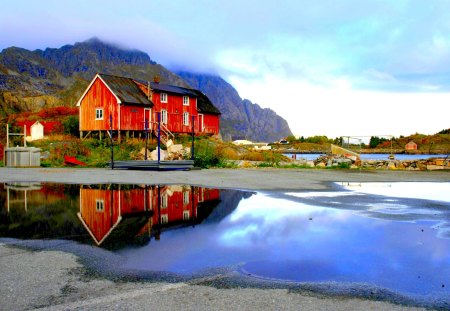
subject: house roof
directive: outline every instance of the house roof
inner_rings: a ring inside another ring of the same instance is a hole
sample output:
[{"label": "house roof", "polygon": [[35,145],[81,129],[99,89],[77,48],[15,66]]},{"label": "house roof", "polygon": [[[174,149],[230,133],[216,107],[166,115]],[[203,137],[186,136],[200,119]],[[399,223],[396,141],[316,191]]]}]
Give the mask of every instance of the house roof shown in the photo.
[{"label": "house roof", "polygon": [[214,114],[220,115],[221,113],[213,104],[210,100],[205,94],[198,90],[192,89],[176,86],[163,84],[159,83],[151,82],[150,86],[153,91],[171,93],[176,94],[197,97],[197,108],[199,112]]},{"label": "house roof", "polygon": [[129,78],[110,75],[104,74],[99,74],[99,76],[107,85],[111,90],[119,99],[122,104],[129,104],[138,105],[153,106],[152,101],[148,99],[147,95],[140,89],[133,79]]},{"label": "house roof", "polygon": [[153,91],[162,92],[172,93],[176,94],[192,96],[196,96],[194,90],[177,86],[170,85],[153,82],[152,83],[151,81],[150,86]]},{"label": "house roof", "polygon": [[197,109],[201,112],[207,113],[220,115],[221,113],[219,109],[214,106],[207,96],[200,91],[196,90],[195,91],[196,95],[197,93]]}]

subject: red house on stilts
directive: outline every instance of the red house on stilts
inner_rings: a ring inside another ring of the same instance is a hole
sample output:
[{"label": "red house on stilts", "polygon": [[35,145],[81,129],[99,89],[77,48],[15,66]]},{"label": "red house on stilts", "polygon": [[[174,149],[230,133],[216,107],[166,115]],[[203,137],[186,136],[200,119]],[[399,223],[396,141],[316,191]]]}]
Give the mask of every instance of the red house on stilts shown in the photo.
[{"label": "red house on stilts", "polygon": [[79,121],[80,137],[86,136],[93,132],[98,132],[100,136],[107,133],[111,129],[118,134],[119,140],[123,133],[134,136],[139,136],[147,129],[154,133],[157,128],[159,115],[162,127],[169,132],[176,133],[189,133],[193,130],[196,135],[204,134],[215,135],[219,134],[221,112],[216,108],[205,94],[198,90],[163,84],[156,82],[147,82],[125,77],[102,74],[97,74],[87,88],[77,103],[79,110]]},{"label": "red house on stilts", "polygon": [[140,237],[149,239],[153,237],[158,241],[162,231],[171,227],[188,226],[201,223],[220,202],[220,190],[198,187],[168,185],[166,186],[135,186],[115,187],[111,185],[105,185],[99,186],[87,185],[80,188],[80,209],[77,215],[83,225],[97,245],[102,245],[106,244],[120,246],[123,241],[129,241]]}]

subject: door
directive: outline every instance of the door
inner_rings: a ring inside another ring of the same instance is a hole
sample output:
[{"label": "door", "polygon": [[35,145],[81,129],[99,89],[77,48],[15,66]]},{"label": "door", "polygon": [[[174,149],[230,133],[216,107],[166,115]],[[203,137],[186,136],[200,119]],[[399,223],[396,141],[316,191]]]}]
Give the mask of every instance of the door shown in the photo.
[{"label": "door", "polygon": [[203,132],[204,130],[204,115],[202,114],[198,114],[198,130],[199,132]]},{"label": "door", "polygon": [[143,122],[144,126],[143,125],[144,130],[147,129],[151,129],[152,127],[152,123],[151,125],[152,119],[151,112],[151,108],[144,108],[144,118]]}]

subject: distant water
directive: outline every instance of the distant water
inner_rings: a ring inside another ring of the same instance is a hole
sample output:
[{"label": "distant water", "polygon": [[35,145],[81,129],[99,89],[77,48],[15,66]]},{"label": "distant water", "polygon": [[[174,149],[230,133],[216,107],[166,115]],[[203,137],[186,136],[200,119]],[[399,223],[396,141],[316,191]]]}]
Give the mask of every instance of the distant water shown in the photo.
[{"label": "distant water", "polygon": [[[445,158],[448,156],[445,154],[394,154],[396,160],[416,160],[434,158]],[[303,159],[310,160],[314,160],[324,154],[317,153],[311,154],[299,154],[285,153],[284,155],[290,158]],[[387,160],[390,154],[361,154],[361,160]]]}]

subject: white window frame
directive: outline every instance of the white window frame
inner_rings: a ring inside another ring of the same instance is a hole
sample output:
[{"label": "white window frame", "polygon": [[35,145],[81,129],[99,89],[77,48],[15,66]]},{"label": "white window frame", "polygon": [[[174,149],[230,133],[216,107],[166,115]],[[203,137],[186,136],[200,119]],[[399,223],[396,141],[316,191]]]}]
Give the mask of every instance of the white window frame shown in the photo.
[{"label": "white window frame", "polygon": [[160,93],[160,99],[161,103],[167,103],[168,101],[168,94],[166,93]]},{"label": "white window frame", "polygon": [[104,212],[104,200],[102,199],[96,199],[96,211],[99,212]]},{"label": "white window frame", "polygon": [[189,121],[190,117],[188,112],[184,112],[183,115],[183,125],[187,126],[189,125]]},{"label": "white window frame", "polygon": [[96,108],[95,111],[95,120],[103,120],[103,108]]},{"label": "white window frame", "polygon": [[168,207],[168,197],[167,193],[165,193],[161,195],[161,209],[169,208]]},{"label": "white window frame", "polygon": [[189,106],[189,96],[183,96],[183,105],[185,106]]},{"label": "white window frame", "polygon": [[190,193],[189,191],[185,191],[184,193],[183,191],[183,205],[188,205],[190,202]]},{"label": "white window frame", "polygon": [[188,210],[184,210],[183,213],[183,219],[184,221],[188,221],[190,218],[190,211]]},{"label": "white window frame", "polygon": [[168,214],[162,214],[160,217],[160,223],[162,224],[166,224],[170,221],[169,220]]},{"label": "white window frame", "polygon": [[163,109],[161,111],[161,123],[166,124],[168,124],[168,114],[167,110]]}]

